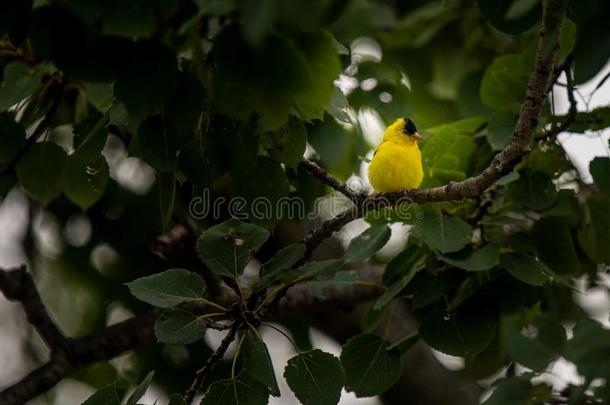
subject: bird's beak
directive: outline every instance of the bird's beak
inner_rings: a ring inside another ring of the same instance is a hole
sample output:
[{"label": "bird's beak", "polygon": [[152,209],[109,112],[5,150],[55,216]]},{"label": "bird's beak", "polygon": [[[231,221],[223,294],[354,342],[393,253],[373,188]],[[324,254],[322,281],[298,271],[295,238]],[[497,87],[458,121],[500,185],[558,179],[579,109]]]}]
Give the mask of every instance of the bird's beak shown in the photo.
[{"label": "bird's beak", "polygon": [[416,132],[412,135],[411,136],[417,141],[422,141],[423,139],[423,137],[417,132]]}]

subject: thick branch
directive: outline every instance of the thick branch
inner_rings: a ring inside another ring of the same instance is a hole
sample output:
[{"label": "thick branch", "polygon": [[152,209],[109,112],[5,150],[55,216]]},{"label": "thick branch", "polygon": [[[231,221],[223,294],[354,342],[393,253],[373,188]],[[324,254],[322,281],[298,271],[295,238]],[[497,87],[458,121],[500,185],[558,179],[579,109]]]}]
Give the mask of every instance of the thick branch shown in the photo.
[{"label": "thick branch", "polygon": [[30,275],[23,265],[21,268],[7,271],[0,271],[0,289],[7,299],[20,302],[26,314],[28,321],[37,331],[46,343],[49,348],[55,349],[61,346],[65,341],[64,337],[50,317],[43,304]]}]

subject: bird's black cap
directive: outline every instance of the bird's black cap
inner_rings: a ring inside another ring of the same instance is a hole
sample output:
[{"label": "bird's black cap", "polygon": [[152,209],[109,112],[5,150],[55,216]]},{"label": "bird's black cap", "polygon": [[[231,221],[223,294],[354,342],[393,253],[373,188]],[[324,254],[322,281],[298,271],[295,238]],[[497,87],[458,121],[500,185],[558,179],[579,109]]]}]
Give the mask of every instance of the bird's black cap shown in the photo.
[{"label": "bird's black cap", "polygon": [[416,133],[417,131],[417,129],[413,121],[406,117],[403,117],[405,124],[403,132],[408,135],[412,135]]}]

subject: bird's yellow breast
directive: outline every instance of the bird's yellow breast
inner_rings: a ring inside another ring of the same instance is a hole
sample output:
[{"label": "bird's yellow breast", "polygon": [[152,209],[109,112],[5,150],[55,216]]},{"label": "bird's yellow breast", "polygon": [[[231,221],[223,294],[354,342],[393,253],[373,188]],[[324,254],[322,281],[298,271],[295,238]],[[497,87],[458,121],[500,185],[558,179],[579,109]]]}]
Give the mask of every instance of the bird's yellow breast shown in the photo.
[{"label": "bird's yellow breast", "polygon": [[373,158],[369,167],[369,180],[374,189],[379,192],[389,192],[398,191],[406,189],[417,188],[421,183],[423,179],[423,174],[421,153],[416,142],[409,139],[396,128],[392,124],[386,131],[383,141],[377,150]]}]

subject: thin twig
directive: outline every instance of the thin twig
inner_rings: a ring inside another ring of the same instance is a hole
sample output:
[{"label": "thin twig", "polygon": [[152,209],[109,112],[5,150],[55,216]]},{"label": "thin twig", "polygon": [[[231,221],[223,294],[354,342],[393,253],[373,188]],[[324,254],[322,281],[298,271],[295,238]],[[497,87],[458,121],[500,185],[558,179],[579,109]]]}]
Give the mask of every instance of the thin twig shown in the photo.
[{"label": "thin twig", "polygon": [[217,363],[225,354],[229,346],[235,338],[238,331],[242,324],[241,320],[234,320],[227,334],[223,339],[217,348],[208,358],[204,366],[195,373],[195,376],[191,385],[184,395],[184,400],[186,404],[190,404],[193,400],[194,397],[201,387],[206,377],[213,369]]}]

